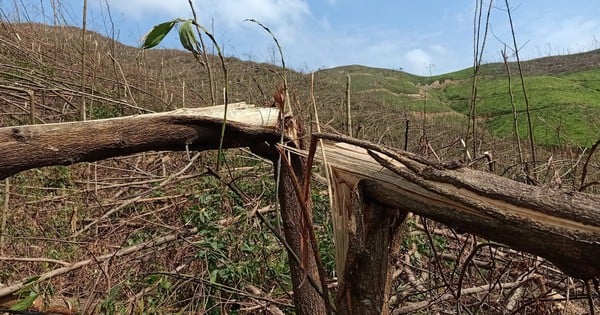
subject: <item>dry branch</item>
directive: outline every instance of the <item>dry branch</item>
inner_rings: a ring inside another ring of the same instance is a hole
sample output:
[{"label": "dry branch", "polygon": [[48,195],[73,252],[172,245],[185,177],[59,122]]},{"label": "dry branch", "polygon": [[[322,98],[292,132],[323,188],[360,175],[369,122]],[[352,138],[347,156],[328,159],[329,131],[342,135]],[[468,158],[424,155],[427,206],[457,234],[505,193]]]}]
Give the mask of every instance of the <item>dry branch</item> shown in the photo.
[{"label": "dry branch", "polygon": [[[570,275],[584,280],[600,276],[600,197],[589,194],[556,190],[530,186],[491,174],[465,168],[460,163],[448,164],[428,161],[416,155],[345,137],[317,134],[320,138],[346,142],[341,144],[326,144],[324,148],[333,185],[335,209],[331,212],[335,223],[337,262],[341,267],[338,303],[339,310],[360,311],[364,314],[387,308],[391,274],[390,262],[398,256],[397,249],[401,239],[400,228],[407,212],[412,212],[450,226],[460,231],[472,233],[548,259]],[[27,169],[51,165],[66,165],[84,161],[92,161],[151,150],[197,150],[216,149],[219,145],[224,106],[206,108],[183,109],[171,112],[84,122],[20,126],[0,128],[0,180]],[[318,251],[309,245],[311,240],[306,224],[312,224],[311,207],[301,203],[305,196],[298,185],[308,176],[299,156],[291,156],[291,167],[280,169],[282,181],[278,192],[282,206],[286,240],[290,245],[290,259],[297,313],[325,313],[325,306],[318,290],[308,284],[306,279],[318,279],[317,260]],[[255,108],[241,104],[231,104],[223,147],[249,147],[276,163],[277,157],[273,144],[280,140],[281,134],[277,132],[279,113],[276,108]],[[42,275],[46,279],[90,263],[85,261]],[[287,134],[289,139],[297,139],[293,124],[283,124],[292,130]],[[287,147],[291,151],[306,155],[305,151]],[[10,288],[16,289],[12,286],[0,290],[0,296]],[[302,262],[291,259],[294,255],[302,258]]]},{"label": "dry branch", "polygon": [[[419,302],[410,303],[400,308],[394,309],[392,313],[393,315],[400,314],[411,314],[417,312],[426,308],[432,305],[441,301],[453,299],[455,297],[451,294],[447,293],[432,301],[428,300]],[[504,283],[495,283],[472,287],[461,290],[461,295],[467,295],[480,293],[484,292],[488,292],[494,289],[494,288],[509,289],[522,285],[524,282],[528,281],[532,277],[528,277],[524,279],[519,281]]]}]

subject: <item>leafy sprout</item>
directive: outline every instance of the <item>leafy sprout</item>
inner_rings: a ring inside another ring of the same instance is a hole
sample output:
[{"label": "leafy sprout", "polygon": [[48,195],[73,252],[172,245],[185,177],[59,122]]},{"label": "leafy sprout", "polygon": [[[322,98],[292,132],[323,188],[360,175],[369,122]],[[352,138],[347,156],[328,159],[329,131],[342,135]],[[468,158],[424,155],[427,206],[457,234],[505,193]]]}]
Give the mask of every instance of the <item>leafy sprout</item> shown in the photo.
[{"label": "leafy sprout", "polygon": [[184,19],[178,18],[173,20],[156,25],[145,37],[142,45],[142,49],[149,49],[158,45],[168,34],[172,30],[174,26],[180,23],[179,32],[179,38],[182,45],[186,50],[191,51],[195,56],[199,53],[198,48],[198,41],[192,27],[195,26],[207,35],[214,44],[219,56],[224,74],[225,88],[224,113],[216,164],[217,171],[219,169],[220,161],[222,160],[223,152],[222,152],[226,127],[228,104],[228,84],[227,69],[225,65],[224,57],[218,44],[214,36],[206,28],[199,24],[193,19]]},{"label": "leafy sprout", "polygon": [[162,23],[155,26],[153,28],[145,37],[142,45],[142,49],[148,49],[152,48],[156,46],[161,42],[177,23],[185,21],[179,18],[174,20],[167,22]]}]

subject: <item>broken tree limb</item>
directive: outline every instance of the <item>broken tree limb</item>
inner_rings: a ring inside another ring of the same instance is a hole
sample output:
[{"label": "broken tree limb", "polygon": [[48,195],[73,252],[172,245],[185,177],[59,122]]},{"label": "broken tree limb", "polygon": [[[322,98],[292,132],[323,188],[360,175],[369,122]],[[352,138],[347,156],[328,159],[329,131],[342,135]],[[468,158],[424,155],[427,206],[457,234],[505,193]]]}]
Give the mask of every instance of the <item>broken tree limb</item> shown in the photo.
[{"label": "broken tree limb", "polygon": [[[168,112],[80,122],[17,126],[0,128],[0,180],[25,170],[49,165],[68,165],[80,162],[89,162],[151,150],[167,150],[172,151],[218,149],[224,106],[198,108],[186,108]],[[276,108],[259,108],[243,103],[229,104],[227,126],[224,141],[224,148],[261,146],[266,142],[275,143],[279,137],[276,131],[280,111]]]},{"label": "broken tree limb", "polygon": [[[320,138],[345,141],[350,143],[326,144],[325,152],[334,177],[348,185],[358,185],[359,181],[364,181],[365,194],[371,199],[402,211],[409,211],[445,224],[460,231],[476,234],[490,240],[506,244],[515,249],[531,253],[545,258],[556,265],[569,275],[582,279],[588,279],[600,276],[600,196],[583,193],[531,186],[492,174],[466,168],[457,167],[449,168],[437,163],[430,163],[407,152],[392,150],[358,140],[335,135],[317,134]],[[369,154],[365,148],[386,152],[388,156],[378,153]],[[349,210],[336,210],[341,213]]]},{"label": "broken tree limb", "polygon": [[[462,163],[442,163],[429,161],[412,153],[399,151],[364,141],[338,135],[316,133],[311,140],[328,139],[339,143],[326,143],[321,149],[327,158],[334,201],[331,215],[334,227],[337,266],[339,279],[338,295],[336,299],[337,308],[349,314],[388,314],[389,310],[386,298],[389,294],[391,275],[388,269],[397,253],[402,234],[390,227],[402,224],[390,219],[402,220],[407,212],[412,212],[445,224],[460,231],[479,235],[490,240],[506,244],[512,248],[544,257],[570,275],[582,279],[597,278],[600,274],[600,196],[530,186],[495,175],[465,168]],[[374,236],[373,231],[389,235],[386,241]],[[306,156],[308,152],[295,150],[300,155]],[[321,159],[318,152],[314,157]],[[370,277],[359,277],[366,274]]]},{"label": "broken tree limb", "polygon": [[[80,162],[88,162],[153,150],[158,151],[168,150],[173,151],[218,149],[220,142],[225,106],[209,107],[177,110],[168,112],[90,121],[53,124],[18,126],[0,128],[0,179],[8,177],[24,170],[51,165],[68,165]],[[311,238],[306,225],[313,223],[304,221],[302,208],[291,184],[292,176],[298,176],[302,181],[304,177],[301,160],[296,155],[292,159],[293,170],[282,169],[279,191],[286,241],[294,252],[290,257],[290,262],[297,314],[327,314],[327,291],[319,292],[319,286],[313,287],[305,281],[308,274],[313,279],[320,279],[316,261],[318,254],[309,244]],[[293,117],[285,117],[284,130],[286,137],[282,138],[280,127],[281,116],[278,108],[259,108],[241,103],[228,105],[226,132],[223,139],[223,148],[249,147],[256,153],[273,161],[278,154],[274,144],[283,140],[291,139],[292,143],[298,143],[297,130]],[[307,218],[312,219],[312,208],[308,206]],[[299,263],[291,259],[294,255],[304,260]]]}]

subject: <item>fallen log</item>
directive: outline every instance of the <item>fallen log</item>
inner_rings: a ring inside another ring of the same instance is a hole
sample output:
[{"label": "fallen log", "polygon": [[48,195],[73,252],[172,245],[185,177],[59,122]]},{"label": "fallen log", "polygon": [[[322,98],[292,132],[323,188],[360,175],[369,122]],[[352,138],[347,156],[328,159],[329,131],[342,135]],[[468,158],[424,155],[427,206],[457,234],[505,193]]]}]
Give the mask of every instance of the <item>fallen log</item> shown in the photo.
[{"label": "fallen log", "polygon": [[[355,139],[316,133],[321,138],[347,143],[328,143],[324,146],[333,188],[334,206],[332,213],[336,235],[336,261],[340,283],[337,300],[338,311],[344,313],[386,313],[390,283],[390,265],[395,259],[402,234],[400,229],[407,213],[412,212],[445,224],[460,231],[472,233],[545,258],[558,266],[567,274],[582,279],[600,277],[600,196],[530,186],[491,174],[469,169],[459,164],[441,164],[429,162],[413,154],[393,150]],[[93,161],[151,150],[197,150],[216,149],[219,143],[224,107],[184,109],[171,112],[82,122],[6,127],[0,128],[0,179],[31,168],[53,165],[66,165],[86,161]],[[255,108],[241,104],[230,104],[223,148],[244,146],[264,152],[275,162],[274,145],[281,138],[277,130],[279,117],[277,108]],[[297,196],[285,182],[293,177],[284,171],[284,184],[279,192],[285,209],[294,208],[294,215],[286,220],[287,235],[294,251],[302,253],[302,244],[297,244],[297,234],[305,230],[297,227],[300,217]],[[321,310],[323,303],[316,289],[305,284],[305,274],[310,274],[312,279],[318,278],[313,264],[305,262],[309,270],[299,269],[293,276],[298,290],[306,290],[313,306],[317,304]],[[306,157],[307,151],[287,148]],[[298,313],[310,313],[309,307],[304,311],[296,305]],[[315,255],[301,255],[313,260]],[[309,236],[301,235],[306,242]]]}]

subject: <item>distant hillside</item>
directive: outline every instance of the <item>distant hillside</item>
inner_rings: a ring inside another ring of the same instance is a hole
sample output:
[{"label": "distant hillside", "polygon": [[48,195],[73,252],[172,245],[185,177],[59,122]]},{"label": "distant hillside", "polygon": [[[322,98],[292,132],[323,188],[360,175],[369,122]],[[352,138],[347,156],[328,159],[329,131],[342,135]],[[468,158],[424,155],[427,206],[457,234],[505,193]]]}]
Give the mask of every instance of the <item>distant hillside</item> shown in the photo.
[{"label": "distant hillside", "polygon": [[[525,86],[532,115],[534,138],[537,144],[553,147],[562,146],[590,146],[600,138],[600,49],[589,52],[571,55],[548,57],[526,61],[521,64],[525,80]],[[330,77],[329,82],[337,85],[341,89],[347,75],[352,76],[352,92],[361,96],[360,100],[388,108],[392,105],[407,111],[437,113],[444,112],[463,115],[455,118],[463,122],[469,111],[473,70],[468,68],[457,72],[430,77],[421,77],[394,70],[369,68],[360,66],[347,66],[320,71]],[[502,139],[511,137],[513,132],[513,112],[509,94],[507,70],[503,63],[482,64],[477,82],[478,90],[477,114],[479,119],[493,135]],[[512,76],[512,91],[518,118],[519,134],[524,138],[527,133],[525,102],[516,63],[509,63]]]},{"label": "distant hillside", "polygon": [[[409,148],[416,149],[423,134],[436,147],[444,147],[464,136],[469,104],[472,68],[433,77],[421,77],[399,71],[354,65],[322,70],[315,73],[314,92],[322,122],[339,129],[344,129],[343,107],[347,77],[351,76],[351,99],[355,130],[360,137],[399,146],[404,143],[405,125],[409,122]],[[94,32],[88,32],[86,38],[86,79],[84,92],[95,97],[87,115],[93,119],[140,112],[136,108],[159,111],[185,106],[205,106],[211,103],[207,70],[184,51],[159,49],[142,52],[137,48],[123,45]],[[600,49],[586,53],[542,58],[522,63],[531,108],[536,143],[547,146],[590,146],[600,136]],[[0,24],[0,72],[0,84],[30,86],[43,90],[66,89],[72,94],[81,87],[81,30],[73,27],[54,27],[36,24]],[[478,81],[478,115],[480,123],[497,139],[510,139],[512,134],[512,110],[504,64],[483,64]],[[277,85],[281,84],[280,67],[227,57],[230,87],[230,101],[244,101],[257,104],[269,104]],[[298,113],[308,122],[311,118],[310,103],[311,75],[288,71],[290,89]],[[76,98],[69,107],[59,97],[45,99],[48,116],[42,120],[50,123],[59,108],[63,114],[59,120],[77,119]],[[513,75],[513,92],[518,112],[518,121],[522,138],[526,136],[524,102],[514,62],[510,67]],[[213,58],[217,103],[222,103],[223,76],[217,63],[217,58]],[[27,115],[12,114],[12,123],[22,123]],[[17,107],[7,111],[18,112]]]}]

